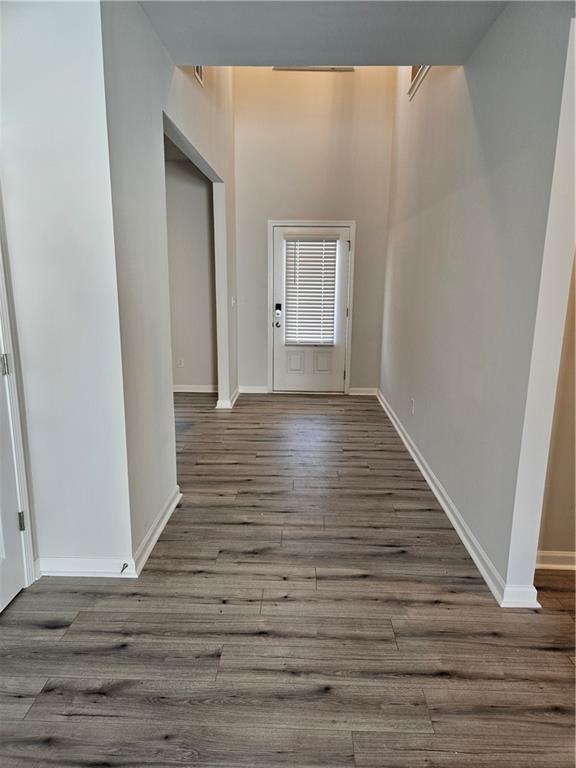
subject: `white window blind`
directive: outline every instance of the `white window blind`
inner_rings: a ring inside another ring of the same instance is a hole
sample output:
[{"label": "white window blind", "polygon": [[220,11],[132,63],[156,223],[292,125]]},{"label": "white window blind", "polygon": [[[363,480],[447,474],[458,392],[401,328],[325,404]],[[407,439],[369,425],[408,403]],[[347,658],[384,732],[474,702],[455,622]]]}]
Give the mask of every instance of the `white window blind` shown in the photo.
[{"label": "white window blind", "polygon": [[285,297],[285,344],[293,344],[335,345],[335,311],[337,239],[308,239],[290,238],[285,240],[286,256]]}]

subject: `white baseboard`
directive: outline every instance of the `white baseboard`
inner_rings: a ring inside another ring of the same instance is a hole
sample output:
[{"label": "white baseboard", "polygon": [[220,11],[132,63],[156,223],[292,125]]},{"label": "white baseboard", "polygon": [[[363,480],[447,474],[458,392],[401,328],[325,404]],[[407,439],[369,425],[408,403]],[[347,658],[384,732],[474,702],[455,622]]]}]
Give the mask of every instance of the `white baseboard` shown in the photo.
[{"label": "white baseboard", "polygon": [[230,399],[218,399],[216,406],[217,409],[227,409],[229,410],[233,408],[238,398],[239,394],[239,389],[237,388],[234,392]]},{"label": "white baseboard", "polygon": [[180,489],[177,485],[176,488],[165,505],[160,511],[140,544],[134,554],[135,572],[136,576],[140,574],[152,550],[164,528],[182,498]]},{"label": "white baseboard", "polygon": [[134,558],[89,558],[75,557],[39,558],[34,565],[38,576],[95,577],[136,578],[141,571],[153,547],[171,515],[182,497],[178,486],[165,506],[160,512],[134,554]]},{"label": "white baseboard", "polygon": [[572,551],[553,551],[539,550],[537,560],[537,568],[543,569],[560,570],[576,570],[576,552]]},{"label": "white baseboard", "polygon": [[217,384],[208,384],[206,385],[173,385],[173,393],[217,393],[218,389]]},{"label": "white baseboard", "polygon": [[[239,393],[252,394],[266,394],[271,393],[267,385],[239,385]],[[377,396],[378,388],[355,387],[351,387],[347,394],[355,396]]]},{"label": "white baseboard", "polygon": [[42,557],[37,560],[39,576],[93,577],[135,578],[137,575],[134,560],[130,558],[123,560],[119,558],[93,558],[71,557]]},{"label": "white baseboard", "polygon": [[502,597],[498,602],[502,608],[540,608],[541,606],[537,599],[537,589],[532,585],[517,585],[505,584]]},{"label": "white baseboard", "polygon": [[494,564],[478,541],[440,481],[436,476],[381,391],[379,389],[376,396],[423,475],[442,508],[445,512],[489,588],[500,605],[506,607],[539,608],[536,591],[533,585],[507,585]]}]

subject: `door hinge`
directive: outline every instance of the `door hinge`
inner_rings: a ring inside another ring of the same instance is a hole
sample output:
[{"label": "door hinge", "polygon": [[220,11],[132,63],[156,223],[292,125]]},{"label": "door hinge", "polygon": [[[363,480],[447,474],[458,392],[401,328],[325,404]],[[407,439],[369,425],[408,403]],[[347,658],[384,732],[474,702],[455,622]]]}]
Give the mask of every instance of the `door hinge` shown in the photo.
[{"label": "door hinge", "polygon": [[2,376],[5,376],[9,374],[9,369],[8,354],[3,352],[0,356],[0,371]]},{"label": "door hinge", "polygon": [[24,512],[20,511],[19,513],[18,511],[18,519],[19,529],[20,531],[24,531],[26,529]]},{"label": "door hinge", "polygon": [[351,251],[351,240],[347,240],[348,248],[349,251]]},{"label": "door hinge", "polygon": [[344,370],[344,380],[346,380],[346,370]]},{"label": "door hinge", "polygon": [[347,306],[346,311],[346,316],[348,319],[349,315],[349,309]]}]

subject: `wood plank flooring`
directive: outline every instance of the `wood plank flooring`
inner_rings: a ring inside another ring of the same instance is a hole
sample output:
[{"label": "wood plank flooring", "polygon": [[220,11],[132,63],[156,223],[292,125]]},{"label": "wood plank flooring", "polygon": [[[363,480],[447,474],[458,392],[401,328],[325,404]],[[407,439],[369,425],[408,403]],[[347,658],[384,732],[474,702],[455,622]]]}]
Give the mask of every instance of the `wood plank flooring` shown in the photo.
[{"label": "wood plank flooring", "polygon": [[215,411],[213,396],[179,394],[176,398],[178,474],[185,501],[168,523],[139,580],[43,578],[16,599],[0,618],[0,763],[1,767],[150,766],[337,768],[568,768],[574,765],[574,576],[566,573],[538,573],[543,610],[500,610],[375,398],[306,396],[242,396],[232,412]]}]

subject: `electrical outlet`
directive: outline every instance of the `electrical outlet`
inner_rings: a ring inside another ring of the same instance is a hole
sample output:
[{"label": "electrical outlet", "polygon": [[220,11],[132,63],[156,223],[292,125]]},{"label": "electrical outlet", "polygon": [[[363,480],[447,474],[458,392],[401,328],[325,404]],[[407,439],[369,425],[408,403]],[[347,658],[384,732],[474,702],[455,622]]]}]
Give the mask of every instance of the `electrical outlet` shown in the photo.
[{"label": "electrical outlet", "polygon": [[178,359],[176,364],[178,368],[183,368],[184,366],[184,359]]},{"label": "electrical outlet", "polygon": [[413,416],[415,412],[415,399],[413,398],[411,398],[411,412]]}]

